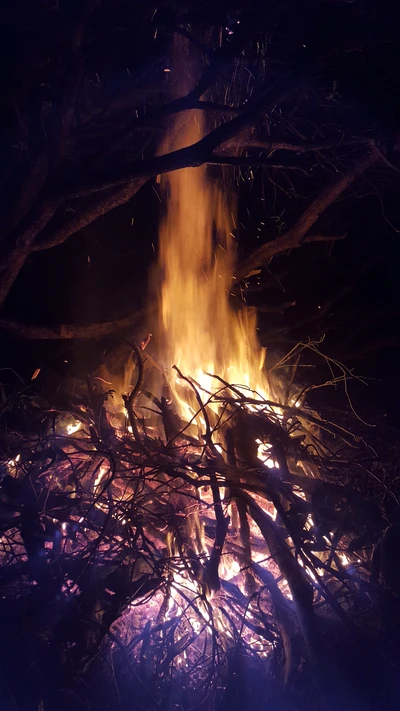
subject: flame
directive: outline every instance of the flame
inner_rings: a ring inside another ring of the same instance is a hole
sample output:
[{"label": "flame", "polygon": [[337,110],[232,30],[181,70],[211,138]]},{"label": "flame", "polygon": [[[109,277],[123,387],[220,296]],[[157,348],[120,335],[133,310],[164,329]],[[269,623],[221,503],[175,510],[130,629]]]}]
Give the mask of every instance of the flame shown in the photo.
[{"label": "flame", "polygon": [[[158,283],[161,277],[160,310],[160,352],[168,370],[174,364],[208,393],[222,386],[208,374],[216,374],[229,383],[254,390],[267,397],[266,381],[261,372],[265,354],[258,341],[256,331],[256,315],[248,309],[235,310],[231,305],[229,297],[232,290],[235,250],[233,206],[212,178],[206,166],[176,170],[163,176],[161,186],[166,199],[167,209],[160,231],[158,270]],[[163,146],[163,152],[178,150],[197,142],[206,134],[204,112],[192,110],[178,114],[172,125],[168,139]],[[175,398],[180,403],[181,415],[187,420],[192,419],[197,406],[188,395],[187,387],[182,395],[182,381],[170,370],[169,382]],[[176,44],[176,68],[179,75],[179,66],[190,67],[190,57],[181,37]],[[176,90],[177,94],[191,90],[187,70],[183,78],[177,79]]]},{"label": "flame", "polygon": [[[248,409],[256,412],[266,407],[266,400],[276,400],[263,370],[265,351],[260,345],[257,337],[255,312],[249,309],[233,307],[231,298],[235,260],[235,208],[206,166],[171,171],[159,180],[167,208],[160,227],[159,254],[155,278],[159,302],[158,345],[157,359],[169,384],[171,400],[185,423],[194,422],[203,433],[211,414],[219,412],[220,405],[216,397],[210,405],[209,398],[219,390],[233,386],[235,399],[243,392],[252,399]],[[236,639],[234,601],[230,614],[224,614],[223,596],[228,594],[223,586],[219,588],[210,584],[208,564],[213,554],[213,545],[206,528],[216,517],[214,493],[209,485],[196,488],[196,495],[181,509],[178,538],[172,524],[167,530],[165,542],[168,564],[164,596],[157,591],[146,604],[146,619],[170,621],[180,620],[180,643],[188,633],[200,651],[213,642],[215,630],[219,635],[219,643],[226,646]],[[248,599],[248,561],[243,562],[240,542],[231,531],[227,535],[227,542],[218,562],[218,574],[223,584],[230,584],[244,600]],[[199,141],[208,132],[203,112],[192,110],[176,114],[162,148],[163,153],[177,151]],[[194,85],[194,67],[186,41],[180,35],[175,41],[175,60],[169,73],[173,98],[188,94]],[[248,600],[241,623],[247,641],[260,656],[268,656],[271,643],[259,636],[250,619],[254,611]],[[269,569],[274,565],[260,540],[257,525],[249,520],[250,536],[256,544],[250,559]],[[257,439],[257,454],[264,467],[279,469],[271,444]],[[215,454],[224,460],[226,442],[218,441],[218,432],[223,430],[220,419],[211,436]],[[224,516],[233,516],[228,490],[219,485],[219,504]],[[253,494],[258,506],[275,521],[278,512],[270,501]],[[175,664],[182,666],[194,651],[177,653]],[[93,486],[97,494],[105,472],[101,466]],[[290,589],[283,578],[278,582],[285,596],[290,598]],[[136,604],[131,603],[131,615],[141,623]],[[182,546],[190,549],[190,563],[182,557]],[[282,417],[281,410],[272,408],[277,417]],[[196,393],[191,389],[188,377],[196,386]],[[223,400],[229,398],[225,389]]]},{"label": "flame", "polygon": [[8,460],[7,465],[10,470],[14,470],[20,460],[21,455],[20,454],[16,454],[18,455],[13,459]]}]

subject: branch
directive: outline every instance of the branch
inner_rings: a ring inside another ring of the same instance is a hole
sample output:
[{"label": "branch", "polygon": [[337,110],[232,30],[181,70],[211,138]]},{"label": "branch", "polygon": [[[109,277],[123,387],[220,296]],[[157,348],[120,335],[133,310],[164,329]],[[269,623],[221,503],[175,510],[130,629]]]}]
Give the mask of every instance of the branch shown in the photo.
[{"label": "branch", "polygon": [[5,319],[0,319],[0,329],[8,332],[18,337],[33,340],[84,340],[101,339],[122,331],[128,330],[138,323],[148,313],[147,309],[141,309],[133,314],[121,319],[93,324],[84,325],[72,324],[65,324],[52,327],[40,326],[32,326]]},{"label": "branch", "polygon": [[279,170],[294,170],[309,175],[306,169],[296,165],[284,164],[279,164],[272,162],[269,157],[265,156],[256,157],[254,156],[229,156],[215,155],[217,156],[212,156],[206,160],[206,164],[227,165],[245,167],[253,167],[262,166],[268,168]]},{"label": "branch", "polygon": [[49,163],[48,156],[43,153],[27,165],[23,162],[21,170],[16,170],[11,161],[10,167],[14,167],[14,175],[12,170],[8,180],[11,190],[11,196],[8,201],[8,204],[3,203],[2,208],[2,227],[0,241],[3,244],[8,238],[18,227],[35,205],[47,180]]},{"label": "branch", "polygon": [[[268,261],[279,254],[294,248],[300,247],[304,244],[308,243],[321,242],[330,243],[342,240],[346,238],[347,234],[345,233],[338,235],[326,235],[318,233],[307,235],[298,242],[289,246],[286,240],[286,235],[269,242],[254,253],[246,260],[239,265],[236,271],[235,279],[239,281],[261,271],[262,262],[255,262],[255,255],[263,249],[267,255],[263,261]],[[254,266],[247,268],[247,263],[254,257]],[[250,290],[259,290],[253,288]]]},{"label": "branch", "polygon": [[90,175],[81,181],[77,181],[67,189],[66,199],[75,198],[117,186],[139,177],[148,177],[189,167],[197,167],[207,162],[216,148],[256,122],[259,118],[270,110],[278,103],[284,101],[287,97],[300,89],[300,82],[292,74],[284,77],[273,87],[265,87],[258,97],[252,101],[242,113],[229,121],[220,125],[196,143],[184,148],[156,157],[135,162],[126,168],[122,168],[99,179],[97,175]]},{"label": "branch", "polygon": [[[120,188],[88,204],[84,213],[76,214],[54,232],[46,237],[46,232],[37,240],[37,236],[45,229],[56,212],[64,202],[68,202],[68,196],[59,195],[52,200],[44,199],[35,209],[30,222],[25,221],[7,247],[6,265],[12,266],[4,278],[0,288],[0,305],[4,302],[18,274],[30,252],[44,250],[62,243],[72,235],[85,227],[102,214],[126,202],[136,193],[148,177],[186,167],[204,164],[217,146],[241,132],[278,103],[282,102],[288,95],[299,90],[301,84],[290,74],[274,88],[266,87],[255,100],[251,102],[242,114],[223,124],[192,146],[161,156],[135,163],[127,169],[118,171],[115,176],[99,182],[95,176],[88,178],[80,188],[71,188],[69,199],[100,192],[113,188]],[[203,80],[202,86],[198,86],[193,90],[191,99],[197,100],[201,90],[205,85]]]},{"label": "branch", "polygon": [[346,238],[347,234],[345,233],[338,235],[332,235],[314,234],[308,235],[303,239],[303,243],[323,242],[327,242],[329,243],[342,240]]},{"label": "branch", "polygon": [[320,241],[329,241],[329,237],[325,237],[321,240],[321,235],[307,235],[308,232],[327,208],[343,193],[358,176],[362,174],[377,161],[378,157],[375,151],[370,151],[351,168],[344,173],[339,175],[314,199],[294,226],[282,236],[268,242],[254,252],[237,267],[236,278],[241,281],[254,269],[262,265],[278,254],[299,247],[306,242]]},{"label": "branch", "polygon": [[387,159],[386,155],[384,154],[376,143],[374,143],[374,146],[376,151],[379,156],[379,157],[386,166],[398,174],[400,174],[400,169],[395,165]]},{"label": "branch", "polygon": [[[141,116],[137,118],[129,125],[124,127],[114,138],[112,144],[108,146],[107,154],[110,154],[116,150],[130,143],[135,133],[143,124],[147,127],[151,125],[158,124],[165,118],[176,113],[194,109],[215,110],[216,105],[208,101],[201,102],[201,98],[207,90],[212,85],[224,66],[229,66],[237,53],[240,53],[246,37],[246,29],[242,26],[231,42],[223,44],[206,67],[193,89],[185,96],[176,98],[163,106],[147,111]],[[229,107],[231,114],[242,110],[234,107]],[[219,111],[225,111],[225,105],[219,105]],[[185,35],[184,31],[178,30],[181,34]]]},{"label": "branch", "polygon": [[259,149],[267,152],[269,157],[273,153],[279,151],[286,151],[300,154],[305,153],[326,151],[333,150],[344,147],[355,147],[368,144],[372,146],[372,141],[368,138],[358,137],[350,140],[322,141],[318,143],[295,143],[288,141],[284,141],[264,140],[253,138],[247,141],[243,141],[239,136],[228,144],[225,148],[234,147]]},{"label": "branch", "polygon": [[237,106],[230,104],[223,104],[211,101],[200,100],[196,103],[193,104],[191,108],[195,110],[202,110],[211,112],[222,113],[234,114],[235,115],[243,113],[245,106]]},{"label": "branch", "polygon": [[32,244],[36,236],[48,223],[54,214],[59,205],[56,201],[43,197],[32,211],[10,238],[0,249],[0,305],[2,305],[27,258],[32,250]]},{"label": "branch", "polygon": [[77,205],[76,212],[68,213],[68,219],[64,218],[61,225],[57,228],[52,230],[50,224],[44,233],[39,235],[37,240],[33,244],[33,251],[40,251],[48,249],[58,245],[65,241],[71,236],[86,227],[96,219],[130,200],[147,180],[143,178],[138,178],[128,184],[113,190],[112,192],[98,195],[86,205]]}]

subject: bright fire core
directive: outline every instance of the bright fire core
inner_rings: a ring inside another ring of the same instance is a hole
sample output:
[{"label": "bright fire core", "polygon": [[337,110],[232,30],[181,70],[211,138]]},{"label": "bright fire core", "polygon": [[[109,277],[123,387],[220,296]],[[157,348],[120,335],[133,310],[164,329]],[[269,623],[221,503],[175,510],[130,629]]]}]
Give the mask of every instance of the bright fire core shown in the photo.
[{"label": "bright fire core", "polygon": [[[189,385],[178,376],[173,365],[194,382],[209,415],[218,415],[219,403],[213,396],[219,388],[226,391],[220,379],[235,386],[235,398],[243,393],[256,404],[246,406],[249,411],[264,408],[270,396],[266,378],[262,374],[265,353],[259,344],[256,332],[256,315],[245,308],[235,310],[231,305],[235,252],[235,225],[234,206],[205,166],[174,171],[163,176],[161,183],[166,209],[161,226],[156,282],[159,290],[158,359],[165,367],[165,374],[172,392],[172,408],[177,408],[183,423],[194,422],[198,428],[199,446],[177,445],[177,456],[186,456],[199,464],[203,457],[201,444],[205,429],[203,414]],[[187,483],[178,533],[168,532],[166,540],[170,566],[167,602],[160,592],[147,605],[146,619],[163,620],[163,626],[179,618],[179,643],[183,650],[176,658],[177,666],[185,665],[188,658],[211,646],[215,632],[225,647],[236,642],[242,622],[238,622],[238,630],[231,626],[238,612],[215,600],[215,591],[208,584],[206,571],[216,550],[207,528],[215,528],[218,507],[228,527],[232,512],[225,489],[221,486],[216,500],[209,486],[196,488]],[[246,626],[256,629],[249,603],[248,573],[241,571],[241,542],[234,524],[237,555],[232,554],[235,544],[225,547],[219,561],[218,572],[224,583],[224,594],[229,596],[230,583],[246,609]],[[163,153],[175,151],[195,143],[205,135],[206,129],[203,111],[187,111],[176,116],[163,147]],[[274,569],[257,527],[250,521],[253,551],[252,560],[262,576],[263,569]],[[270,643],[264,635],[249,633],[246,637],[254,652],[262,657],[269,653]],[[276,465],[267,448],[259,442],[258,454],[268,467]],[[271,503],[256,496],[265,513],[274,518],[277,511]],[[136,620],[134,605],[129,614],[134,626],[139,630],[142,613],[138,607]],[[212,444],[223,458],[223,440],[213,433]],[[177,93],[182,95],[192,88],[178,79]],[[194,638],[197,643],[186,650],[185,640]],[[182,546],[190,564],[182,562]],[[290,595],[283,580],[284,594]]]},{"label": "bright fire core", "polygon": [[[163,362],[169,367],[175,365],[208,391],[213,389],[211,379],[205,373],[215,373],[228,382],[262,392],[266,397],[265,384],[261,376],[264,354],[257,340],[255,315],[244,309],[235,311],[230,304],[230,296],[234,282],[233,278],[235,243],[233,231],[235,222],[232,205],[209,174],[206,166],[174,171],[163,176],[162,183],[167,204],[167,211],[160,230],[159,265],[158,273],[161,277],[160,312],[161,350]],[[195,143],[205,135],[205,123],[202,111],[188,111],[177,115],[169,135],[169,140],[163,147],[165,152],[174,151]],[[190,416],[188,407],[174,387],[174,376],[170,382],[183,410],[182,415]]]}]

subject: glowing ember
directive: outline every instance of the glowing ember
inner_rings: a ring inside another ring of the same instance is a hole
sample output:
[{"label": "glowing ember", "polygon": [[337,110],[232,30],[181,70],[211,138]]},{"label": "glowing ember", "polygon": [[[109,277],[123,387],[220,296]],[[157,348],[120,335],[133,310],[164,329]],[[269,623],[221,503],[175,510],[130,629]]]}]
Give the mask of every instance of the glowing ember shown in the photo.
[{"label": "glowing ember", "polygon": [[20,454],[18,454],[14,459],[10,459],[7,463],[7,467],[11,470],[15,470],[15,469],[17,465],[20,460]]},{"label": "glowing ember", "polygon": [[77,432],[81,427],[81,422],[77,421],[77,422],[70,424],[67,425],[67,434],[70,435],[71,435]]}]

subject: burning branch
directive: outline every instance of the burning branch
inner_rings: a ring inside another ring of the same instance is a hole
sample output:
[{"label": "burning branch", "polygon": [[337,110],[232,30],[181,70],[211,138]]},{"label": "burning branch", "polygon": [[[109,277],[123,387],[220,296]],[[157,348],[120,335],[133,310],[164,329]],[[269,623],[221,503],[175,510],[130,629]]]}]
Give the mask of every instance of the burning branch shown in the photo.
[{"label": "burning branch", "polygon": [[[204,442],[183,432],[166,446],[159,438],[160,424],[155,431],[133,416],[138,448],[124,432],[123,418],[107,411],[114,428],[112,439],[97,431],[98,416],[85,404],[78,425],[66,425],[68,414],[30,408],[29,425],[34,433],[36,417],[47,424],[22,443],[20,431],[8,429],[7,440],[2,439],[2,509],[19,513],[1,519],[2,535],[0,586],[4,605],[23,569],[49,602],[57,594],[60,618],[53,643],[57,660],[63,645],[74,645],[67,665],[83,674],[110,631],[112,640],[118,638],[113,654],[118,655],[121,647],[136,666],[145,663],[139,651],[142,620],[147,620],[147,642],[150,658],[164,660],[157,665],[161,685],[181,668],[194,669],[211,657],[229,654],[231,640],[238,644],[237,633],[261,660],[273,658],[268,620],[275,615],[277,627],[272,634],[281,637],[285,652],[284,677],[291,683],[297,683],[299,661],[304,655],[316,670],[323,667],[325,655],[321,640],[321,615],[342,614],[355,622],[351,600],[358,595],[359,585],[368,586],[371,549],[353,549],[351,527],[342,525],[356,499],[349,492],[360,485],[359,463],[366,455],[356,449],[351,454],[330,441],[332,455],[320,455],[307,440],[307,422],[316,416],[301,408],[290,408],[282,419],[283,406],[240,394],[235,386],[227,385],[205,400],[195,384],[179,373],[183,383],[198,395],[199,411],[209,422]],[[264,448],[274,453],[277,439],[287,442],[286,468],[281,461],[270,470],[263,462],[246,464],[240,447],[241,469],[228,462],[215,448],[222,435],[222,423],[212,426],[214,404],[223,409],[226,434],[231,431],[237,416],[255,402],[264,433]],[[141,383],[140,373],[137,385],[125,401],[132,425],[131,411]],[[338,468],[342,460],[343,482],[338,484]],[[239,520],[233,515],[234,501],[239,508]],[[10,417],[13,409],[5,409],[2,419]],[[197,520],[197,534],[190,526]],[[271,519],[273,500],[276,520]],[[304,642],[299,646],[298,629]],[[223,511],[229,505],[231,516]],[[251,596],[245,594],[250,584]]]},{"label": "burning branch", "polygon": [[[377,591],[376,582],[370,582],[372,544],[358,545],[352,516],[362,517],[365,447],[347,448],[314,412],[265,400],[226,383],[207,396],[179,370],[181,384],[197,395],[198,413],[207,425],[204,440],[185,428],[170,442],[161,441],[162,415],[153,416],[137,398],[142,380],[139,348],[134,349],[140,372],[137,384],[125,401],[136,442],[126,433],[124,417],[110,407],[106,413],[113,432],[111,437],[102,427],[92,399],[80,406],[80,421],[72,411],[36,408],[31,396],[25,396],[30,434],[11,427],[13,412],[12,399],[4,410],[1,446],[2,483],[0,493],[4,513],[1,518],[0,614],[13,592],[16,579],[26,580],[19,593],[25,600],[33,580],[38,594],[28,605],[36,605],[45,593],[46,604],[57,604],[59,621],[52,638],[53,655],[64,674],[84,673],[110,634],[115,659],[127,660],[148,679],[158,673],[154,696],[161,700],[162,689],[182,672],[192,675],[193,685],[205,683],[210,694],[222,659],[239,643],[261,664],[272,664],[279,639],[284,650],[283,677],[296,686],[302,659],[313,668],[321,683],[326,685],[326,618],[337,614],[363,638],[354,606],[361,588]],[[225,456],[218,442],[228,441],[241,416],[257,407],[253,438],[263,431],[264,458],[245,462],[240,428]],[[385,518],[375,517],[374,539],[385,531]],[[375,486],[373,497],[383,494],[378,480],[370,479],[367,486]],[[320,423],[324,435],[309,430],[309,422]],[[45,649],[39,648],[39,662],[43,671]],[[133,400],[142,417],[132,417]],[[61,651],[66,647],[73,650],[66,660]],[[285,454],[278,453],[279,443],[285,443]],[[215,421],[215,406],[223,414]]]}]

